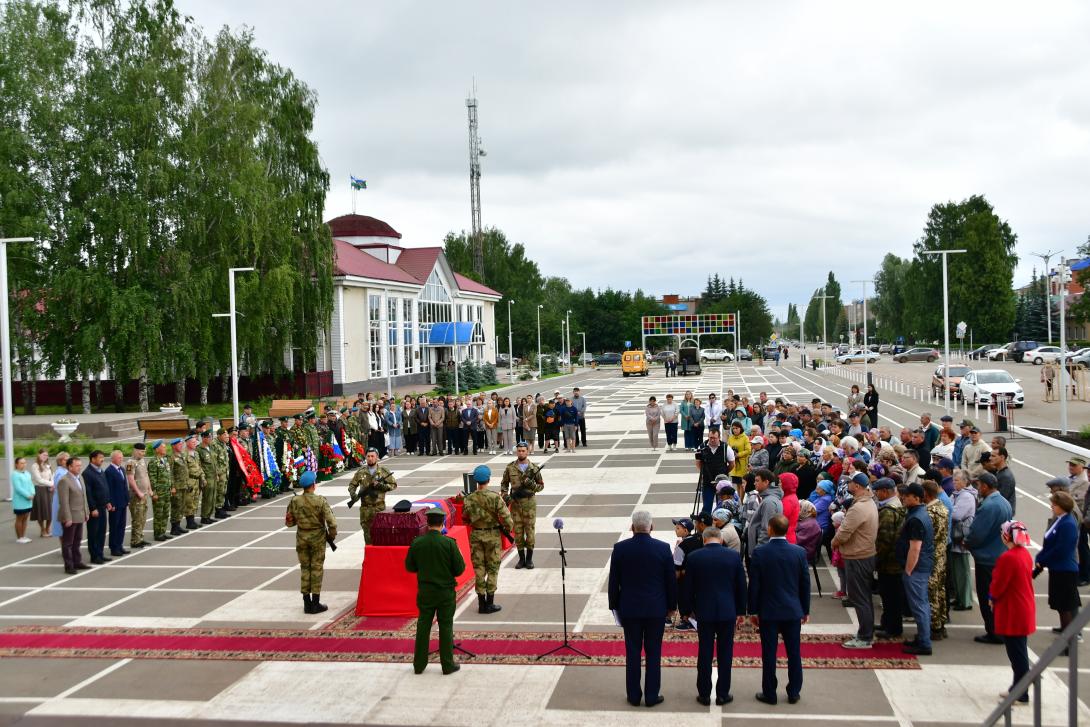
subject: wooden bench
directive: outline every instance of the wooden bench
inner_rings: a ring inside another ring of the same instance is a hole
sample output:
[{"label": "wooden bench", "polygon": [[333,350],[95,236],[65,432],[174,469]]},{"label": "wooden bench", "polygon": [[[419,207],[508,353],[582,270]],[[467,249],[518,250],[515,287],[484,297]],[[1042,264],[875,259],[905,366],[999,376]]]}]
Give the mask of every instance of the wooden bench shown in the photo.
[{"label": "wooden bench", "polygon": [[296,400],[273,400],[268,413],[269,418],[278,418],[281,416],[286,416],[290,417],[296,414],[302,413],[313,406],[311,399],[298,399]]},{"label": "wooden bench", "polygon": [[137,420],[138,429],[144,434],[145,441],[152,439],[169,439],[186,436],[190,428],[189,421],[186,417],[176,419],[143,419]]}]

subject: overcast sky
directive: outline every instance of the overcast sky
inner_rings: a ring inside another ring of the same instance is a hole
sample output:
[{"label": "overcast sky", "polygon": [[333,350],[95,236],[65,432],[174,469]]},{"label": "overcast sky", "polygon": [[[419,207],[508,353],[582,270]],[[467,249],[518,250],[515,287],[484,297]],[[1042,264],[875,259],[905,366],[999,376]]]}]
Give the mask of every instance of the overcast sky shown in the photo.
[{"label": "overcast sky", "polygon": [[[567,276],[574,285],[697,295],[711,272],[735,276],[765,295],[777,316],[792,302],[803,304],[832,268],[841,281],[871,277],[887,250],[908,257],[932,204],[983,193],[1019,236],[1017,283],[1026,282],[1037,259],[1029,254],[1055,248],[1071,254],[1090,232],[1090,3],[1076,2],[817,3],[691,2],[316,2],[179,0],[179,6],[210,33],[223,24],[252,26],[259,44],[316,90],[319,100],[316,137],[333,181],[326,207],[329,218],[350,211],[349,173],[368,179],[369,189],[359,194],[358,211],[385,220],[403,234],[406,246],[438,245],[447,231],[469,228],[466,94],[476,77],[483,148],[482,219],[524,245],[546,274]],[[848,296],[862,287],[843,283]]]}]

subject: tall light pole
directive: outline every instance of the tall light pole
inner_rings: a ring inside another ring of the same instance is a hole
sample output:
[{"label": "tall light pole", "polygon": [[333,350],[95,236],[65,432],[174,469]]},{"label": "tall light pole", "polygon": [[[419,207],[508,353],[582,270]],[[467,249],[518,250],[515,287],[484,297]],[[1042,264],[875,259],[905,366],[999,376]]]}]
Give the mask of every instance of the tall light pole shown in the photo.
[{"label": "tall light pole", "polygon": [[538,379],[540,380],[542,376],[542,360],[541,337],[541,331],[540,314],[544,304],[537,304],[537,347],[538,351],[537,355],[538,371]]},{"label": "tall light pole", "polygon": [[[1062,251],[1048,251],[1044,253],[1030,253],[1034,256],[1041,258],[1044,263],[1044,276],[1046,284],[1046,306],[1047,322],[1048,342],[1051,346],[1052,339],[1051,312],[1051,287],[1049,279],[1049,259]],[[1061,326],[1063,326],[1063,320],[1061,320]],[[1063,281],[1061,281],[1061,288],[1063,285]]]},{"label": "tall light pole", "polygon": [[213,317],[229,317],[230,327],[232,366],[231,372],[234,425],[238,426],[239,422],[238,370],[236,310],[235,275],[240,272],[254,271],[255,267],[229,268],[229,313],[213,314]]},{"label": "tall light pole", "polygon": [[1059,307],[1060,321],[1060,346],[1061,350],[1060,357],[1061,368],[1060,381],[1061,388],[1060,403],[1060,430],[1061,436],[1067,434],[1067,386],[1068,360],[1065,356],[1066,350],[1065,300],[1066,296],[1066,260],[1061,256],[1060,261],[1060,303]]},{"label": "tall light pole", "polygon": [[11,378],[10,323],[7,259],[7,247],[8,243],[34,242],[34,238],[0,238],[0,346],[2,346],[2,367],[0,373],[3,378],[3,418],[7,489],[2,501],[11,501],[13,494],[14,451],[13,432],[13,410]]},{"label": "tall light pole", "polygon": [[585,332],[577,332],[582,338],[581,360],[581,364],[583,364],[587,350],[586,347],[586,336]]},{"label": "tall light pole", "polygon": [[511,306],[514,301],[510,299],[507,301],[508,323],[509,333],[508,337],[509,351],[509,365],[508,363],[511,384],[513,384],[515,380],[514,367],[513,342],[511,310]]},{"label": "tall light pole", "polygon": [[[823,351],[827,349],[826,328],[826,300],[832,297],[825,293],[823,288],[823,294],[819,296],[818,295],[812,296],[816,299],[822,300],[822,347]],[[827,357],[827,351],[822,355]]]},{"label": "tall light pole", "polygon": [[943,281],[944,331],[944,387],[945,391],[944,402],[945,413],[950,414],[949,375],[949,302],[948,279],[948,254],[958,254],[968,252],[964,249],[952,250],[922,251],[926,255],[940,255],[942,259]]},{"label": "tall light pole", "polygon": [[573,371],[573,364],[571,356],[570,337],[570,317],[571,311],[570,309],[566,311],[565,318],[565,346],[569,372]]},{"label": "tall light pole", "polygon": [[850,282],[862,283],[863,287],[863,327],[864,375],[865,380],[869,382],[868,369],[869,343],[867,325],[867,284],[871,281],[867,280],[855,280]]}]

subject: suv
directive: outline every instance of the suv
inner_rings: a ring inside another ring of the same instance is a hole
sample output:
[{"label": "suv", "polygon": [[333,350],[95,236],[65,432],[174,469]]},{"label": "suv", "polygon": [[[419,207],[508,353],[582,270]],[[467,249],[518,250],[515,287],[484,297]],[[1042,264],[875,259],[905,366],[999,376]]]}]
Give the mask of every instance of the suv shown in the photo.
[{"label": "suv", "polygon": [[702,349],[699,354],[701,363],[705,363],[709,361],[723,361],[728,362],[733,361],[733,355],[724,349]]},{"label": "suv", "polygon": [[1022,340],[1009,343],[1000,348],[988,353],[989,360],[1013,360],[1017,362],[1022,362],[1026,353],[1039,347],[1039,342],[1031,340]]},{"label": "suv", "polygon": [[649,360],[653,363],[661,363],[665,364],[667,361],[676,360],[677,356],[674,351],[664,350],[653,355]]},{"label": "suv", "polygon": [[594,359],[594,362],[600,365],[619,365],[621,362],[621,354],[617,353],[605,352]]}]

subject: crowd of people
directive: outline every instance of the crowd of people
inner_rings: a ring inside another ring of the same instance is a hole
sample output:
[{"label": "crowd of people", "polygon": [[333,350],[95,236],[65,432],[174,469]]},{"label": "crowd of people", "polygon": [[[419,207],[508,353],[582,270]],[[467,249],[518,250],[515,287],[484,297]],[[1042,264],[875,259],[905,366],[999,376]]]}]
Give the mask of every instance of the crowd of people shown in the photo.
[{"label": "crowd of people", "polygon": [[[674,520],[677,539],[672,558],[678,584],[668,623],[680,631],[693,628],[690,618],[698,607],[691,597],[690,564],[711,530],[715,541],[736,552],[744,568],[751,572],[754,555],[770,540],[770,522],[781,515],[786,520],[785,541],[798,545],[812,567],[823,549],[839,577],[835,597],[857,612],[858,630],[842,647],[851,650],[872,649],[875,638],[901,639],[905,620],[915,622],[915,634],[902,643],[903,652],[920,656],[932,655],[935,642],[946,639],[952,611],[972,611],[974,589],[983,628],[975,642],[1007,646],[1015,685],[1028,668],[1027,636],[1035,631],[1036,610],[1031,579],[1048,569],[1048,607],[1057,612],[1056,633],[1065,629],[1081,606],[1078,587],[1090,584],[1090,564],[1087,462],[1077,455],[1067,460],[1068,474],[1046,482],[1053,514],[1036,559],[1025,550],[1031,539],[1026,524],[1016,519],[1017,489],[1006,438],[994,435],[988,443],[972,421],[921,414],[918,426],[894,432],[877,424],[878,397],[871,386],[865,394],[853,386],[843,410],[817,398],[804,405],[760,394],[754,402],[729,390],[722,405],[712,392],[705,405],[689,391],[678,405],[669,394],[663,404],[652,396],[645,412],[650,445],[657,449],[659,428],[666,427],[666,449],[675,449],[677,428],[685,431],[685,449],[694,452],[699,475],[697,515]],[[703,699],[708,690],[697,684]]]}]

